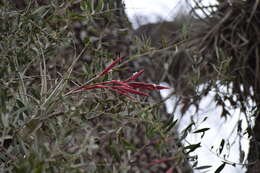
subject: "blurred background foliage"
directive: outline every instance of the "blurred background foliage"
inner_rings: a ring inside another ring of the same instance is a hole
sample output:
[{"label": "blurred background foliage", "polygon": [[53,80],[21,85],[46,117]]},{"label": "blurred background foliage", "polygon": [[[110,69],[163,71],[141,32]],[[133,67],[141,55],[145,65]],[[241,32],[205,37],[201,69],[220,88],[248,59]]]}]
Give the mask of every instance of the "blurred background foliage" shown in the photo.
[{"label": "blurred background foliage", "polygon": [[[133,101],[116,93],[103,90],[95,90],[68,96],[64,96],[65,93],[87,81],[103,70],[107,64],[120,55],[130,56],[132,30],[124,12],[124,7],[121,0],[113,1],[109,0],[91,1],[74,1],[30,0],[18,1],[2,0],[0,6],[0,48],[1,52],[0,73],[0,108],[1,112],[0,131],[0,172],[152,172],[159,172],[166,171],[174,165],[176,170],[183,166],[186,157],[173,130],[171,122],[161,116],[162,108],[162,102],[156,102],[149,98],[138,97]],[[126,64],[100,80],[101,81],[125,77],[132,72]],[[173,158],[150,167],[149,163],[164,158]]]},{"label": "blurred background foliage", "polygon": [[[177,136],[174,127],[177,123],[168,117],[158,93],[151,93],[151,98],[138,97],[134,100],[130,100],[115,93],[104,90],[96,90],[64,97],[65,93],[90,79],[100,72],[116,57],[120,55],[128,57],[127,62],[119,66],[112,74],[99,80],[124,78],[144,67],[146,75],[139,80],[156,83],[166,81],[174,86],[175,92],[183,105],[182,114],[193,105],[197,106],[202,97],[212,90],[218,91],[215,100],[226,110],[225,100],[229,100],[233,107],[240,107],[246,115],[256,117],[255,127],[252,123],[247,130],[251,137],[248,172],[253,172],[259,165],[260,148],[258,142],[260,137],[259,98],[259,14],[259,1],[249,0],[224,1],[213,7],[203,6],[198,0],[190,16],[181,16],[174,22],[165,22],[145,25],[134,31],[125,14],[122,0],[20,0],[1,0],[0,5],[0,59],[0,111],[1,115],[0,128],[0,171],[5,172],[164,172],[168,171],[191,172],[187,159],[197,159],[187,156],[187,150],[194,151],[200,144],[193,145],[183,148],[180,141],[186,136]],[[206,18],[200,18],[196,13],[197,8],[205,12]],[[220,85],[228,88],[226,94],[218,89]],[[204,88],[198,92],[198,85],[206,84]],[[223,111],[223,116],[229,116],[229,111]],[[156,160],[158,164],[149,164]],[[185,130],[189,133],[190,127]],[[219,171],[225,166],[221,165]]]},{"label": "blurred background foliage", "polygon": [[[259,30],[260,8],[259,1],[249,0],[245,0],[219,1],[219,4],[207,6],[203,5],[202,1],[195,1],[187,1],[187,4],[192,3],[196,5],[191,8],[190,16],[180,16],[172,22],[162,22],[155,24],[148,24],[140,27],[136,32],[138,36],[142,39],[146,37],[148,41],[144,42],[155,48],[147,59],[152,59],[150,62],[151,68],[147,67],[151,72],[153,79],[160,82],[165,80],[173,86],[175,90],[174,94],[179,97],[179,102],[182,107],[182,113],[185,114],[187,110],[193,106],[198,110],[200,101],[211,91],[216,92],[215,99],[217,105],[222,107],[222,117],[227,117],[232,116],[228,110],[231,106],[233,109],[240,108],[241,112],[245,117],[248,125],[246,132],[249,136],[250,140],[250,149],[248,157],[248,163],[244,165],[248,168],[247,172],[258,172],[259,168],[259,148],[260,130],[259,105],[259,74],[259,50],[260,44]],[[225,167],[221,164],[220,168]],[[161,69],[159,71],[153,69]],[[255,122],[251,121],[255,118]],[[238,128],[240,122],[238,120]],[[204,17],[201,17],[201,12]],[[220,88],[227,88],[224,90]],[[242,136],[246,134],[239,134]]]},{"label": "blurred background foliage", "polygon": [[[187,4],[194,4],[191,9],[190,15],[186,16],[179,16],[172,22],[162,22],[154,24],[149,24],[139,27],[135,32],[140,39],[145,40],[146,45],[150,45],[150,53],[146,60],[151,59],[148,69],[153,80],[161,82],[166,81],[174,87],[175,91],[174,95],[179,97],[179,104],[182,105],[182,113],[185,114],[188,109],[194,106],[199,110],[199,102],[211,91],[216,92],[215,99],[217,105],[222,107],[222,117],[227,117],[232,116],[228,110],[231,106],[233,109],[240,108],[247,121],[248,127],[246,131],[250,139],[250,149],[248,157],[248,163],[244,165],[248,168],[247,172],[258,172],[260,167],[259,162],[260,150],[259,143],[260,135],[259,131],[260,127],[259,104],[259,64],[259,51],[260,43],[259,36],[260,6],[259,1],[249,0],[241,1],[243,0],[221,1],[215,5],[206,6],[200,1],[187,1]],[[255,122],[251,121],[255,118]],[[220,88],[227,88],[224,90]],[[242,136],[246,134],[239,134]]]}]

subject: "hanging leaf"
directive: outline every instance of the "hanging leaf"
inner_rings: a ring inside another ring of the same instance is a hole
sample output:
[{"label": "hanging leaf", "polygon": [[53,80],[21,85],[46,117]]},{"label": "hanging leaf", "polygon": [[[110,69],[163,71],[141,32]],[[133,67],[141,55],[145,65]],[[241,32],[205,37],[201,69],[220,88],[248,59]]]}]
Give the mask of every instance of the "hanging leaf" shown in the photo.
[{"label": "hanging leaf", "polygon": [[164,133],[165,132],[166,133],[170,131],[176,124],[178,121],[178,119],[174,121],[172,121],[167,125],[166,125]]},{"label": "hanging leaf", "polygon": [[220,173],[224,168],[226,164],[225,162],[219,166],[216,170],[215,173]]},{"label": "hanging leaf", "polygon": [[211,128],[204,128],[197,130],[192,133],[202,133],[201,137],[202,139],[205,134],[205,131],[209,130]]},{"label": "hanging leaf", "polygon": [[224,148],[225,140],[223,139],[222,138],[219,149],[219,154],[221,154]]},{"label": "hanging leaf", "polygon": [[197,170],[208,169],[212,167],[211,165],[204,165],[206,166],[202,166],[194,168],[195,169]]},{"label": "hanging leaf", "polygon": [[204,132],[210,129],[211,128],[204,128],[197,130],[192,133],[199,133]]},{"label": "hanging leaf", "polygon": [[196,143],[198,144],[194,144],[184,147],[184,150],[189,150],[187,153],[187,154],[194,151],[198,148],[202,146],[200,144],[202,143]]}]

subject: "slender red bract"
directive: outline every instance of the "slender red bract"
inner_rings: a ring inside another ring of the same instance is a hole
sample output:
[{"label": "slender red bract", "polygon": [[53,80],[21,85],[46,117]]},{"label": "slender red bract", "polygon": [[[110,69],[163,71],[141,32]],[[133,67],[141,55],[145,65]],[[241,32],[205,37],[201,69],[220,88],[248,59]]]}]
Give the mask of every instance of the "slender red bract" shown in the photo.
[{"label": "slender red bract", "polygon": [[[89,90],[92,89],[96,89],[101,88],[106,89],[110,89],[118,93],[127,97],[132,98],[129,94],[132,94],[145,96],[149,96],[149,95],[143,92],[137,90],[137,89],[146,90],[154,90],[171,89],[168,87],[163,86],[142,82],[134,82],[144,71],[145,70],[141,70],[135,73],[127,79],[122,81],[118,80],[114,80],[96,83],[94,84],[86,84],[79,87],[69,92],[68,94],[76,93],[76,92]],[[117,59],[112,62],[109,66],[98,75],[95,78],[91,79],[91,81],[96,79],[104,75],[108,74],[109,71],[113,69],[116,65],[122,61],[124,57],[118,57]]]},{"label": "slender red bract", "polygon": [[110,70],[114,68],[116,64],[122,61],[124,57],[118,57],[117,59],[112,62],[109,66],[98,75],[99,77],[107,74]]}]

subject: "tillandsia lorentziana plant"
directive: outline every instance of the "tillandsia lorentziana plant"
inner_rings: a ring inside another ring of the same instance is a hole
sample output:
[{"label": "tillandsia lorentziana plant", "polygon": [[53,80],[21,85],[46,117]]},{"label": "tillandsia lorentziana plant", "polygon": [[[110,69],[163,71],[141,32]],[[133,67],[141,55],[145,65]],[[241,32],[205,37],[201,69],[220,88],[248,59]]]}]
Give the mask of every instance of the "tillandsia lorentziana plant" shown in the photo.
[{"label": "tillandsia lorentziana plant", "polygon": [[133,97],[129,95],[132,94],[145,96],[149,96],[148,94],[138,90],[154,90],[171,89],[168,87],[162,86],[149,83],[141,82],[135,82],[135,81],[144,71],[145,70],[141,70],[135,73],[127,79],[122,81],[120,80],[112,80],[98,83],[90,84],[89,83],[99,78],[99,77],[107,75],[116,65],[122,61],[125,57],[119,57],[115,60],[109,65],[100,73],[86,83],[79,87],[70,91],[65,95],[73,94],[79,92],[88,90],[93,89],[102,88],[112,90],[120,94],[132,99]]}]

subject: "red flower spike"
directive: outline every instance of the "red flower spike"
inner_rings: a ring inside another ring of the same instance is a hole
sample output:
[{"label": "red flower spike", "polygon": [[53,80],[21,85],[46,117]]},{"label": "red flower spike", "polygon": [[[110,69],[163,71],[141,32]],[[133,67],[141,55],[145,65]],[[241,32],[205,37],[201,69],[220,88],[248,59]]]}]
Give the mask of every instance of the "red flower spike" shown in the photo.
[{"label": "red flower spike", "polygon": [[167,89],[171,89],[168,87],[166,87],[158,85],[152,84],[141,82],[130,82],[127,84],[133,87],[133,88],[137,88],[151,90],[156,90]]},{"label": "red flower spike", "polygon": [[136,72],[130,77],[126,80],[123,82],[127,82],[132,80],[136,80],[144,71],[143,69],[138,72]]},{"label": "red flower spike", "polygon": [[110,81],[108,82],[103,82],[97,83],[93,85],[86,85],[80,86],[80,87],[73,90],[71,91],[74,92],[78,91],[82,89],[83,89],[87,90],[86,89],[98,88],[96,87],[91,87],[93,86],[104,85],[108,84],[112,84],[114,83]]},{"label": "red flower spike", "polygon": [[111,86],[100,85],[94,84],[96,85],[91,85],[85,86],[81,89],[86,90],[98,88],[111,88]]},{"label": "red flower spike", "polygon": [[83,85],[71,91],[64,95],[74,94],[73,93],[79,92],[82,90],[87,90],[99,88],[105,88],[110,89],[116,92],[132,99],[132,98],[129,94],[129,93],[139,95],[145,96],[149,96],[149,95],[143,92],[137,90],[135,89],[152,90],[171,89],[168,87],[166,87],[158,85],[141,82],[130,82],[128,81],[133,81],[137,79],[144,71],[145,70],[141,70],[135,73],[127,79],[123,81],[115,80],[97,83],[96,84],[88,85],[90,82],[100,77],[101,76],[108,74],[110,70],[112,70],[116,65],[122,61],[124,57],[119,57],[115,60],[106,68],[100,74],[93,78]]},{"label": "red flower spike", "polygon": [[143,92],[138,91],[134,89],[123,86],[115,86],[112,88],[118,88],[127,92],[134,94],[146,96],[150,96],[149,95]]},{"label": "red flower spike", "polygon": [[128,82],[128,85],[132,86],[134,88],[154,88],[154,86],[156,85],[147,83],[141,82]]},{"label": "red flower spike", "polygon": [[168,89],[172,89],[169,87],[158,85],[155,86],[157,90]]},{"label": "red flower spike", "polygon": [[118,57],[117,59],[112,62],[109,66],[98,75],[98,77],[105,75],[113,68],[114,68],[115,65],[123,60],[124,57]]},{"label": "red flower spike", "polygon": [[73,93],[85,88],[85,87],[89,85],[84,85],[82,86],[81,86],[77,88],[70,91],[72,93]]},{"label": "red flower spike", "polygon": [[129,85],[127,85],[129,84],[121,81],[115,80],[111,80],[111,82],[117,84],[125,86],[129,88],[133,88]]},{"label": "red flower spike", "polygon": [[76,92],[80,90],[85,90],[97,88],[102,88],[100,87],[105,85],[103,84],[109,84],[112,82],[101,82],[103,83],[98,83],[91,85],[83,85],[71,91],[72,92]]},{"label": "red flower spike", "polygon": [[123,95],[131,99],[133,99],[133,97],[132,97],[125,91],[118,88],[111,87],[111,89],[118,93]]}]

